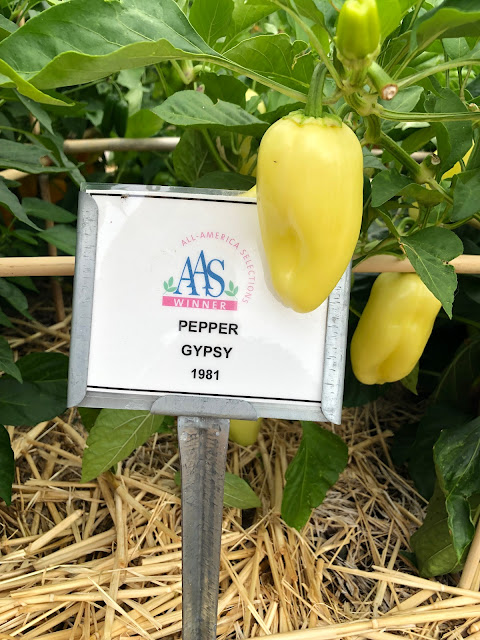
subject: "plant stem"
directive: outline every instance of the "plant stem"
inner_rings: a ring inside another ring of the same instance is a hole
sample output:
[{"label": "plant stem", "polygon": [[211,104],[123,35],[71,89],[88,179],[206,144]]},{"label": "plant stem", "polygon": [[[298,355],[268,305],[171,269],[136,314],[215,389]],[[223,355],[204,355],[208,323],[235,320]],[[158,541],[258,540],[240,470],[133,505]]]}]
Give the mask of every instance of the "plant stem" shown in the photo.
[{"label": "plant stem", "polygon": [[425,78],[435,74],[443,72],[449,69],[457,68],[460,62],[463,66],[467,65],[472,66],[479,61],[466,58],[459,60],[450,60],[445,62],[425,69],[415,74],[406,77],[398,81],[398,85],[399,89],[402,89],[417,83]]},{"label": "plant stem", "polygon": [[329,59],[320,42],[313,31],[310,28],[300,17],[296,12],[289,7],[285,5],[279,0],[273,0],[276,5],[278,6],[291,16],[301,27],[308,35],[311,42],[321,60],[327,68],[332,78],[335,82],[338,88],[342,88],[343,84],[341,79],[331,60]]},{"label": "plant stem", "polygon": [[395,141],[389,136],[382,131],[380,134],[380,145],[386,150],[404,166],[412,175],[416,179],[420,177],[421,169],[415,160]]},{"label": "plant stem", "polygon": [[224,172],[228,172],[229,170],[227,166],[223,160],[220,156],[208,132],[203,129],[202,134],[206,142],[211,154],[218,166],[220,170]]},{"label": "plant stem", "polygon": [[373,108],[373,113],[385,119],[401,122],[435,122],[458,121],[467,121],[469,120],[476,121],[480,120],[480,111],[468,111],[456,113],[429,113],[411,112],[407,113],[391,111],[378,104]]},{"label": "plant stem", "polygon": [[305,115],[317,118],[321,118],[323,114],[323,92],[327,69],[325,65],[322,63],[317,65],[313,73],[305,109]]}]

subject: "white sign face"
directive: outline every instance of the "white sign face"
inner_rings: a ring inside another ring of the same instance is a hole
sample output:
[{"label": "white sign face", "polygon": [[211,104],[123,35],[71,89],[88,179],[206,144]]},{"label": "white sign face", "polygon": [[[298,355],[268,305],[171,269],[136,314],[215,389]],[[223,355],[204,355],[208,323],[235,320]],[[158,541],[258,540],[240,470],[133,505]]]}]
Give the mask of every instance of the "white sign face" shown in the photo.
[{"label": "white sign face", "polygon": [[255,203],[242,201],[232,196],[195,196],[190,194],[138,192],[130,194],[90,190],[98,209],[98,226],[92,320],[87,385],[89,389],[154,395],[187,394],[237,398],[274,404],[280,402],[319,405],[321,397],[328,301],[312,313],[300,314],[284,306],[276,297],[269,283],[258,223]]}]

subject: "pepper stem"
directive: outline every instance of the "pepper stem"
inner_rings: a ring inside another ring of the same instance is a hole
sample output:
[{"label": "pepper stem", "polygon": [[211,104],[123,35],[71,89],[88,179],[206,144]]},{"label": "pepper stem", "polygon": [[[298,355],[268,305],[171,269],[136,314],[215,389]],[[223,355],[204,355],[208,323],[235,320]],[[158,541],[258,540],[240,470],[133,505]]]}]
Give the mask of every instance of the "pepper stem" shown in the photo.
[{"label": "pepper stem", "polygon": [[310,117],[319,118],[323,116],[323,92],[327,69],[323,63],[319,63],[316,67],[313,73],[307,98],[307,101],[305,109],[305,115]]}]

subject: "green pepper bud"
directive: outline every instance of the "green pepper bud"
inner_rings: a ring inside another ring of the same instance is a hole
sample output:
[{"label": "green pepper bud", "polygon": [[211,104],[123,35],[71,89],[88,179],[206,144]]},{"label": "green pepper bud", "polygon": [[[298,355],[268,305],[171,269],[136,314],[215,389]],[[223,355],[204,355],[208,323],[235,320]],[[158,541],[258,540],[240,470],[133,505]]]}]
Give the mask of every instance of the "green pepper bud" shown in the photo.
[{"label": "green pepper bud", "polygon": [[348,69],[361,69],[369,66],[379,53],[381,33],[380,22],[376,0],[346,0],[341,9],[338,20],[335,40],[339,59]]}]

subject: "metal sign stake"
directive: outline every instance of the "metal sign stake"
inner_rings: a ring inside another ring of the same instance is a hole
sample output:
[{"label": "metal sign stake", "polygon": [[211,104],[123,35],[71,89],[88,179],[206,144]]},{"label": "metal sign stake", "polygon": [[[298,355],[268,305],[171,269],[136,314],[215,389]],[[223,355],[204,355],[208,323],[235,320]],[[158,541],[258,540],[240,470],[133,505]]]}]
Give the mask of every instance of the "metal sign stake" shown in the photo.
[{"label": "metal sign stake", "polygon": [[181,464],[182,508],[182,640],[214,640],[216,636],[218,592],[224,485],[229,426],[229,419],[204,417],[178,417],[178,436]]}]

